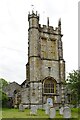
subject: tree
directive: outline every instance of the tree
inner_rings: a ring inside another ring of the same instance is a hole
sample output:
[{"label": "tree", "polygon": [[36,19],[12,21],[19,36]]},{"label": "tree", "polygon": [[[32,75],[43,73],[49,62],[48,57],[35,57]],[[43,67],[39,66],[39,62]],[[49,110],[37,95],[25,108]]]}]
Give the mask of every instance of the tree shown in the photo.
[{"label": "tree", "polygon": [[72,93],[70,94],[74,97],[72,101],[72,104],[78,104],[80,101],[80,70],[73,70],[73,72],[69,73],[69,77],[68,75],[66,82],[67,86],[67,89]]},{"label": "tree", "polygon": [[0,107],[6,107],[8,99],[8,96],[3,92],[3,88],[7,86],[8,84],[8,83],[5,79],[1,78],[0,79]]},{"label": "tree", "polygon": [[1,78],[0,79],[0,90],[6,86],[8,85],[8,83],[5,79]]}]

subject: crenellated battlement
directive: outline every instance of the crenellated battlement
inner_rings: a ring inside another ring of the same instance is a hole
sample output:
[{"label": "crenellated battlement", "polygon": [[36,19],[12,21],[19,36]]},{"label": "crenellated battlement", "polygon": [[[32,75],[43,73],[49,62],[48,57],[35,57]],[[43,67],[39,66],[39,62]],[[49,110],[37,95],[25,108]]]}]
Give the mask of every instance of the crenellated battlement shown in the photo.
[{"label": "crenellated battlement", "polygon": [[32,9],[32,13],[29,12],[28,17],[28,21],[31,20],[32,20],[30,23],[30,27],[34,27],[34,26],[39,29],[40,32],[46,32],[50,34],[57,34],[55,35],[60,34],[61,34],[61,19],[59,19],[58,24],[58,26],[57,27],[49,26],[49,16],[47,19],[47,25],[43,25],[39,24],[39,19],[40,17],[37,11],[35,13]]},{"label": "crenellated battlement", "polygon": [[31,14],[29,11],[28,16],[28,22],[30,18],[37,18],[39,21],[39,15],[37,11],[35,12],[37,13],[34,13],[33,9]]},{"label": "crenellated battlement", "polygon": [[47,32],[53,34],[58,34],[58,27],[53,28],[55,27],[52,26],[49,26],[45,25],[41,26],[41,24],[39,24],[39,28],[40,32]]}]

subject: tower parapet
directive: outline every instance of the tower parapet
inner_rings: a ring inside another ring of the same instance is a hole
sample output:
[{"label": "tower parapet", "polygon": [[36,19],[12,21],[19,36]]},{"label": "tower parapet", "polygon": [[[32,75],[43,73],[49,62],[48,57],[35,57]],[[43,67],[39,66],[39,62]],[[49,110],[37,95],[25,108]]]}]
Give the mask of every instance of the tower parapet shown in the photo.
[{"label": "tower parapet", "polygon": [[58,35],[58,27],[54,28],[53,26],[48,26],[47,28],[47,25],[43,25],[42,28],[40,25],[39,30],[41,32],[48,32],[50,34],[54,34]]},{"label": "tower parapet", "polygon": [[37,12],[37,10],[35,14],[33,10],[31,15],[29,11],[28,18],[28,22],[30,18],[35,17],[33,18],[37,17],[39,21],[39,16]]},{"label": "tower parapet", "polygon": [[35,14],[33,10],[31,15],[29,12],[28,16],[29,26],[29,28],[36,27],[38,28],[39,24],[39,15],[37,14],[37,10]]}]

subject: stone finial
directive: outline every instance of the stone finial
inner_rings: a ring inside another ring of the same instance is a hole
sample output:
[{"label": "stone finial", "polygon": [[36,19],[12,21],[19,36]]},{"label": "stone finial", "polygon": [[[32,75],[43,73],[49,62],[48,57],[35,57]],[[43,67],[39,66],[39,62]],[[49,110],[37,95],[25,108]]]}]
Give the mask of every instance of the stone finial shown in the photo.
[{"label": "stone finial", "polygon": [[58,31],[60,35],[61,33],[61,17],[58,22]]},{"label": "stone finial", "polygon": [[59,26],[61,26],[61,18],[59,18],[58,25]]},{"label": "stone finial", "polygon": [[38,12],[36,10],[36,16]]},{"label": "stone finial", "polygon": [[28,15],[30,15],[30,11],[28,11]]},{"label": "stone finial", "polygon": [[34,10],[32,10],[32,14],[34,14]]},{"label": "stone finial", "polygon": [[49,17],[47,17],[47,25],[49,28]]}]

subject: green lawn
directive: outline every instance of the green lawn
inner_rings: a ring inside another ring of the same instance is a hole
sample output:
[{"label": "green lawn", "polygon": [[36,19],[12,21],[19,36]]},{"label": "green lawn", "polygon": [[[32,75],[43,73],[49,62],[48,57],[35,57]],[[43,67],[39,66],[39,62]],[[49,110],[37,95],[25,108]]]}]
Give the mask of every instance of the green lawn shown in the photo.
[{"label": "green lawn", "polygon": [[[23,112],[21,112],[17,109],[13,109],[15,108],[11,109],[3,108],[2,111],[2,118],[49,118],[49,116],[45,114],[45,111],[43,110],[38,109],[40,110],[38,110],[37,115],[30,115],[30,110],[29,109],[25,109],[25,111]],[[78,115],[78,109],[76,108],[72,108],[74,109],[71,109],[72,118],[78,118],[79,113]],[[63,118],[63,116],[59,114],[59,111],[56,111],[56,117],[54,118]]]}]

